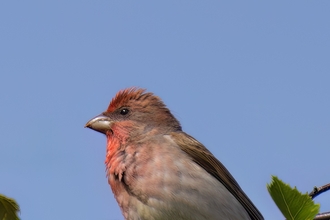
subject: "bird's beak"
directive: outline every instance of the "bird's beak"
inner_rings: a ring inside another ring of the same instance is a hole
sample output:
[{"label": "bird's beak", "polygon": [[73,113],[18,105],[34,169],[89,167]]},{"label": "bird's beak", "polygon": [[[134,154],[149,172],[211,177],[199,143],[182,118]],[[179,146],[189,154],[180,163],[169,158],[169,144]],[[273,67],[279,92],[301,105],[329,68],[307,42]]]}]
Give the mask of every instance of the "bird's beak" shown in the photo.
[{"label": "bird's beak", "polygon": [[111,129],[112,121],[109,117],[105,116],[102,114],[99,115],[93,118],[86,123],[85,127],[87,127],[94,130],[104,134]]}]

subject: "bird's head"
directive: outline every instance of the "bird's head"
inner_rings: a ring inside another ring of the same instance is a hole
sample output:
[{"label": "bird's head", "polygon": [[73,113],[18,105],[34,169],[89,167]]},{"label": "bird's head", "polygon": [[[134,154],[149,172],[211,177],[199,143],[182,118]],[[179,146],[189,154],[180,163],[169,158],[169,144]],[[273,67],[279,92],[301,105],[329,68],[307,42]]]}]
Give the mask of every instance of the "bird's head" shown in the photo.
[{"label": "bird's head", "polygon": [[175,118],[159,97],[142,89],[133,87],[119,91],[111,101],[106,111],[88,121],[84,126],[107,135],[114,134],[114,135],[124,133],[132,137],[133,136],[144,134],[152,130],[156,132],[164,133],[181,130],[180,122]]}]

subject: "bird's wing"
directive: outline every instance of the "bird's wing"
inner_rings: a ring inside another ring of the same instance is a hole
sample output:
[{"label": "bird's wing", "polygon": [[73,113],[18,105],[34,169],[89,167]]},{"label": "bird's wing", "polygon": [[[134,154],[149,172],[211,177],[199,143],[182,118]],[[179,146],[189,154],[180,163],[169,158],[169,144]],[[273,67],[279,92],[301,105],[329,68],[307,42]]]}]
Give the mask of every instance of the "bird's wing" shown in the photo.
[{"label": "bird's wing", "polygon": [[215,158],[211,152],[207,150],[207,148],[195,139],[189,135],[183,132],[172,132],[170,135],[179,147],[185,152],[198,164],[223,184],[234,196],[242,205],[248,213],[252,220],[262,220],[264,219],[262,215],[243,191],[233,177],[221,162]]}]

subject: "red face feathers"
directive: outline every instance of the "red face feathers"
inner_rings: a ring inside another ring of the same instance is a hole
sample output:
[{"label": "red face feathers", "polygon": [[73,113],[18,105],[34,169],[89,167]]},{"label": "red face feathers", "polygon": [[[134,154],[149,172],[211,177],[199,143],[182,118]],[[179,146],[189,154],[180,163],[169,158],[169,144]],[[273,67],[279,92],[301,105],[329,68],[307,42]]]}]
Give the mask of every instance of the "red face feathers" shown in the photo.
[{"label": "red face feathers", "polygon": [[[130,129],[135,132],[146,132],[157,127],[158,132],[167,132],[180,131],[181,129],[180,123],[176,119],[158,96],[156,96],[152,93],[146,93],[144,89],[137,88],[133,87],[119,91],[116,95],[111,101],[106,111],[99,116],[104,116],[108,118],[103,120],[111,120],[111,126],[110,130],[113,126],[124,126],[128,129]],[[104,131],[110,129],[104,129],[94,129],[102,133],[107,133]]]}]

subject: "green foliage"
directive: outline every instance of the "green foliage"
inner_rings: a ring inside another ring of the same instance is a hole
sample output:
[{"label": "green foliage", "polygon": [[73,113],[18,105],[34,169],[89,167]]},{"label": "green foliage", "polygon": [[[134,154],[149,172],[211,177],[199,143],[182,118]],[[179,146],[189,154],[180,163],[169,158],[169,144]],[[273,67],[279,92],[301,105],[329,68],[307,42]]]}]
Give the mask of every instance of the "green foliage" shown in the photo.
[{"label": "green foliage", "polygon": [[307,193],[303,194],[296,189],[296,187],[292,188],[287,184],[283,182],[275,176],[272,176],[272,182],[269,184],[267,184],[267,188],[271,196],[278,207],[286,219],[291,220],[312,220],[319,212],[320,205],[314,203],[314,202]]},{"label": "green foliage", "polygon": [[17,214],[19,211],[19,207],[15,200],[9,198],[5,196],[0,194],[0,220],[17,220],[19,219]]}]

